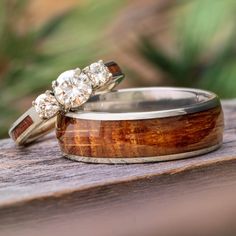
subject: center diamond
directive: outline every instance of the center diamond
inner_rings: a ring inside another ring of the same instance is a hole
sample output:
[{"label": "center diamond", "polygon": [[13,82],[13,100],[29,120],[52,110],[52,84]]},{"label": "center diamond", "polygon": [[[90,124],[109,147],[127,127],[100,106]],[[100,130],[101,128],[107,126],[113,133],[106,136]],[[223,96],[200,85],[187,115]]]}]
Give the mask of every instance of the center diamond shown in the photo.
[{"label": "center diamond", "polygon": [[88,100],[91,95],[92,91],[92,87],[87,75],[83,73],[80,73],[79,69],[75,69],[77,70],[71,70],[63,72],[57,79],[53,84],[54,94],[59,103],[65,107],[65,109],[77,108],[78,107]]}]

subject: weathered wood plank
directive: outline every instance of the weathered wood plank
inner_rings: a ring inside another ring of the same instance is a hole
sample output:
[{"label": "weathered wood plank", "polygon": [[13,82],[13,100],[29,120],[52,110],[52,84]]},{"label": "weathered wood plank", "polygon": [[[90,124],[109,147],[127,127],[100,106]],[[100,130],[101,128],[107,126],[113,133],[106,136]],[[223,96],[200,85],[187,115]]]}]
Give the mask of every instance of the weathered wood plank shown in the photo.
[{"label": "weathered wood plank", "polygon": [[[120,231],[121,235],[128,232],[127,225],[131,226],[133,217],[137,217],[141,227],[150,226],[150,233],[160,228],[156,221],[151,221],[152,217],[159,220],[161,211],[166,204],[177,207],[176,199],[181,199],[185,202],[196,197],[196,193],[203,193],[199,199],[209,199],[204,197],[210,188],[216,192],[216,210],[223,206],[222,202],[226,202],[231,214],[236,214],[236,207],[234,202],[231,198],[235,199],[236,187],[236,139],[235,130],[236,104],[227,102],[224,106],[226,124],[223,147],[217,151],[209,154],[189,159],[151,164],[121,165],[104,165],[77,163],[62,158],[55,138],[51,135],[40,142],[26,148],[16,147],[13,142],[8,139],[0,141],[0,226],[1,232],[10,232],[14,236],[14,229],[18,231],[30,227],[36,231],[38,221],[45,225],[49,222],[64,222],[63,226],[68,225],[82,231],[82,222],[86,225],[88,219],[95,217],[96,221],[104,224],[104,220],[110,219],[110,223],[114,228],[123,223],[127,226],[123,226],[127,231]],[[94,224],[93,230],[102,235],[109,235],[96,224]],[[219,222],[225,222],[221,229],[227,228],[230,221],[225,221],[221,218]],[[49,234],[52,229],[45,229],[45,235]],[[129,217],[125,216],[129,210]],[[164,212],[169,212],[167,207]],[[227,217],[230,212],[225,212]],[[203,220],[203,216],[197,218]],[[102,217],[98,218],[102,213]]]}]

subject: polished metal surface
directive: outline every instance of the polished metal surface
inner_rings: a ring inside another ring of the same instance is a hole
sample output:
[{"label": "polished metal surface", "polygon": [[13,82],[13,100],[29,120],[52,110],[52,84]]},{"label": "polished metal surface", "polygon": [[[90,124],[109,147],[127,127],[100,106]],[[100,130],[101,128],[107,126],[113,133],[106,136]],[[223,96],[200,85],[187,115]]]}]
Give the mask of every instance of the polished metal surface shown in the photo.
[{"label": "polished metal surface", "polygon": [[220,100],[214,93],[198,89],[165,87],[152,87],[150,88],[142,88],[124,89],[99,95],[93,97],[77,111],[66,113],[66,116],[80,119],[97,120],[133,120],[146,119],[170,117],[175,116],[205,111],[215,107],[220,106]]}]

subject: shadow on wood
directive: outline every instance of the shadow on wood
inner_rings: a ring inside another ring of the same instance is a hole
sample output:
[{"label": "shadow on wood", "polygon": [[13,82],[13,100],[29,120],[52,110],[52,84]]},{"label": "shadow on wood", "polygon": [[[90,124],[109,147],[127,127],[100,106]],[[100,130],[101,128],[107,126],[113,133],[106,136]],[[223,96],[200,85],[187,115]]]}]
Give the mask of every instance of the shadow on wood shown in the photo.
[{"label": "shadow on wood", "polygon": [[224,107],[226,126],[223,147],[217,151],[209,154],[189,159],[151,164],[121,165],[102,165],[78,163],[62,158],[55,137],[50,136],[39,142],[25,148],[16,147],[10,139],[0,141],[0,235],[66,235],[104,235],[158,235],[187,235],[236,235],[235,223],[236,209],[235,199],[236,195],[236,140],[235,131],[236,105],[225,102]]}]

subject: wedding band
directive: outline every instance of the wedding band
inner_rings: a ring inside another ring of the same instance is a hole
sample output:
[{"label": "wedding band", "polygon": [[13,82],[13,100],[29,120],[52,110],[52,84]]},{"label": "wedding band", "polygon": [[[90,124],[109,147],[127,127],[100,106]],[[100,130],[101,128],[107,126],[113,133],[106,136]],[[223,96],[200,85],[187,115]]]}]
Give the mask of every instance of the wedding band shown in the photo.
[{"label": "wedding band", "polygon": [[214,93],[197,89],[162,87],[154,87],[150,88],[142,88],[126,89],[95,96],[88,102],[82,106],[81,110],[58,115],[56,127],[56,132],[60,147],[64,156],[70,159],[78,161],[94,163],[139,163],[161,161],[185,158],[198,155],[212,151],[220,147],[222,140],[224,123],[222,110],[219,98]]},{"label": "wedding band", "polygon": [[14,123],[9,130],[9,135],[17,144],[22,145],[29,143],[35,140],[39,137],[46,134],[55,127],[56,115],[59,113],[63,113],[76,110],[83,104],[89,100],[92,96],[110,91],[125,77],[118,65],[114,62],[104,63],[100,60],[81,70],[78,68],[63,72],[56,80],[52,82],[52,91],[48,90],[44,93],[38,96],[35,101],[32,102],[33,106],[28,110],[18,119]]}]

